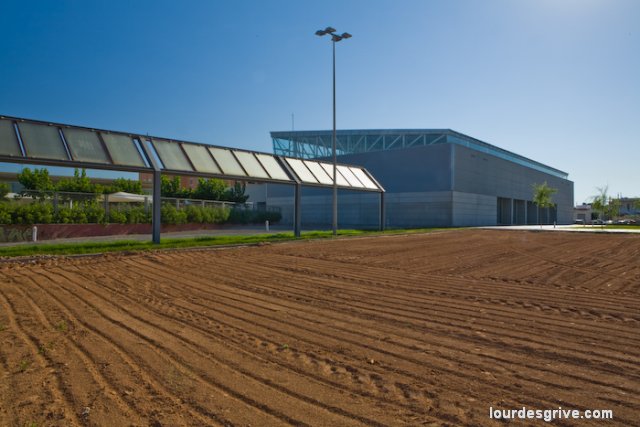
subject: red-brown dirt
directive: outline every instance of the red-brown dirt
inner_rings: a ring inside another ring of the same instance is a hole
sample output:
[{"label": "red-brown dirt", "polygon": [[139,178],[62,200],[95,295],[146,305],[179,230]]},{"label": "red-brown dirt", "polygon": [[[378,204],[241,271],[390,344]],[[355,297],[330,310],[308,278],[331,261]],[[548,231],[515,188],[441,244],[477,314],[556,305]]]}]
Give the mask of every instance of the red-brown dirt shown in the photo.
[{"label": "red-brown dirt", "polygon": [[[640,240],[639,236],[468,230],[409,235],[315,241],[226,249],[203,249],[0,263],[0,426],[150,426],[213,425],[245,426],[296,425],[327,426],[374,425],[503,425],[489,418],[489,409],[612,409],[614,418],[608,421],[554,420],[554,425],[640,425]],[[518,421],[516,425],[545,424],[541,421]]]}]

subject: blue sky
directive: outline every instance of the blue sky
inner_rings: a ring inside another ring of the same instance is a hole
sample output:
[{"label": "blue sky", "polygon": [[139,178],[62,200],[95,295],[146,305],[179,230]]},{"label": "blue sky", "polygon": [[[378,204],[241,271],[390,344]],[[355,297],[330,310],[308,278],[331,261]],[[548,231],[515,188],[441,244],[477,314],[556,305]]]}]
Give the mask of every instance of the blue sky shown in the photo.
[{"label": "blue sky", "polygon": [[596,187],[609,184],[610,193],[640,197],[640,1],[631,0],[541,0],[429,1],[425,0],[259,1],[25,1],[3,0],[0,6],[0,36],[4,43],[0,60],[0,114],[149,134],[271,152],[270,130],[291,130],[291,114],[295,115],[295,130],[331,128],[331,43],[314,35],[315,31],[329,25],[354,35],[337,46],[338,92],[338,128],[450,128],[566,171],[575,183],[575,201],[580,204],[596,193]]}]

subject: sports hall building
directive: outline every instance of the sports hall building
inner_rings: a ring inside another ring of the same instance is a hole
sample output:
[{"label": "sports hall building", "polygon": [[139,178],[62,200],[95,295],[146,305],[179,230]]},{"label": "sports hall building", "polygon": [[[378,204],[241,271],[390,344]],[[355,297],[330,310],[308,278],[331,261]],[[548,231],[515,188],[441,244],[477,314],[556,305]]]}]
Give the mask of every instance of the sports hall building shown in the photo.
[{"label": "sports hall building", "polygon": [[[363,166],[372,173],[385,190],[385,224],[390,227],[415,227],[501,225],[550,223],[567,224],[573,221],[573,183],[566,172],[449,129],[392,129],[386,130],[341,130],[337,132],[337,150],[339,163]],[[331,159],[332,131],[290,131],[286,132],[271,132],[274,154],[305,159]],[[341,191],[339,197],[339,226],[343,228],[376,225],[379,200],[369,195]],[[303,192],[302,223],[309,225],[331,225],[331,190],[314,188]],[[268,187],[251,187],[251,199],[272,206],[280,206],[285,223],[292,220],[293,204],[291,193],[269,183]],[[540,209],[533,203],[533,185],[544,182],[558,191],[553,197],[554,208]]]}]

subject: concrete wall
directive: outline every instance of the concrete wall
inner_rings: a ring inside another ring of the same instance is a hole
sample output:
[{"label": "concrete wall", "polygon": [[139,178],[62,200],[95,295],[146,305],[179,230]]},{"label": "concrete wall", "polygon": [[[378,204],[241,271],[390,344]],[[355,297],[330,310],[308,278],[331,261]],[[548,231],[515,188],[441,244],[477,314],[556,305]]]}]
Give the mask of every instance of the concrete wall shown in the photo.
[{"label": "concrete wall", "polygon": [[[379,224],[379,193],[338,190],[338,223],[340,228],[377,228]],[[332,190],[313,187],[303,187],[301,201],[302,213],[301,220],[303,229],[330,229],[332,225]],[[272,184],[260,185],[251,185],[251,190],[247,191],[251,200],[255,202],[266,195],[267,206],[280,208],[282,215],[281,225],[293,226],[294,217],[294,186]],[[255,194],[255,199],[251,198]]]},{"label": "concrete wall", "polygon": [[397,228],[438,227],[446,227],[451,225],[452,209],[452,192],[448,191],[440,191],[438,192],[419,192],[387,193],[385,196],[386,220],[386,226]]},{"label": "concrete wall", "polygon": [[452,194],[452,226],[470,226],[493,225],[497,225],[497,197],[478,194],[454,191]]},{"label": "concrete wall", "polygon": [[438,145],[411,147],[406,149],[377,152],[352,154],[339,156],[338,162],[362,166],[369,170],[388,193],[413,193],[439,191],[451,191],[452,187],[450,170],[451,162],[451,153],[450,144],[436,144]]},{"label": "concrete wall", "polygon": [[[454,153],[453,160],[454,168],[453,189],[460,192],[487,195],[519,201],[531,201],[533,197],[533,183],[540,184],[546,182],[550,186],[559,190],[551,199],[558,205],[557,214],[558,223],[569,224],[573,222],[573,182],[493,156],[460,146],[453,146]],[[520,207],[516,206],[513,211],[520,215]]]}]

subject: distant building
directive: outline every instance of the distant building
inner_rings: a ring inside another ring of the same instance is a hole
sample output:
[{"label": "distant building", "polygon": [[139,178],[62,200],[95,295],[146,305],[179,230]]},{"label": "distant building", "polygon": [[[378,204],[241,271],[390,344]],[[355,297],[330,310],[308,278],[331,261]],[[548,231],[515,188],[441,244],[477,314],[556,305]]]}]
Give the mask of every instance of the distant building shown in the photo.
[{"label": "distant building", "polygon": [[[505,224],[570,223],[574,220],[573,199],[573,183],[565,172],[460,133],[446,129],[421,129],[417,130],[396,129],[392,130],[341,130],[337,132],[338,162],[363,166],[372,173],[385,189],[386,225],[393,227],[468,226]],[[271,132],[274,154],[302,158],[331,158],[332,131],[291,131],[287,132]],[[341,227],[359,226],[376,223],[376,199],[367,199],[367,195],[358,195],[342,193],[339,203],[339,223]],[[327,190],[308,189],[303,192],[303,224],[331,224],[331,192]],[[293,214],[293,201],[290,189],[269,184],[267,189],[251,188],[252,201],[264,200],[268,205],[281,207],[284,221],[290,221]],[[554,208],[540,210],[533,202],[533,184],[544,183],[558,190],[553,197]]]},{"label": "distant building", "polygon": [[584,224],[591,224],[593,217],[594,213],[590,204],[583,203],[583,204],[574,207],[574,222],[581,222]]},{"label": "distant building", "polygon": [[639,201],[640,203],[640,198],[628,198],[624,197],[619,199],[620,203],[620,210],[619,212],[620,216],[635,216],[640,215],[640,208]]}]

